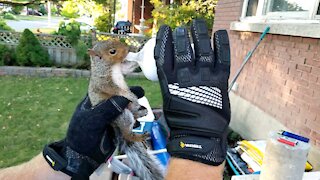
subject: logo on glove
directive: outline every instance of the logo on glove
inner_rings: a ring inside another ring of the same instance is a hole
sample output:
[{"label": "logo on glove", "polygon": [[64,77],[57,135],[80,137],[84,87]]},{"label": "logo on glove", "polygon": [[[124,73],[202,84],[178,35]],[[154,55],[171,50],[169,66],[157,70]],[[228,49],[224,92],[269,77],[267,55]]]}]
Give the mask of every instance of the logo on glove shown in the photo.
[{"label": "logo on glove", "polygon": [[180,147],[182,148],[186,148],[184,147],[188,148],[201,149],[202,149],[202,146],[197,144],[191,144],[185,143],[181,141],[180,142]]}]

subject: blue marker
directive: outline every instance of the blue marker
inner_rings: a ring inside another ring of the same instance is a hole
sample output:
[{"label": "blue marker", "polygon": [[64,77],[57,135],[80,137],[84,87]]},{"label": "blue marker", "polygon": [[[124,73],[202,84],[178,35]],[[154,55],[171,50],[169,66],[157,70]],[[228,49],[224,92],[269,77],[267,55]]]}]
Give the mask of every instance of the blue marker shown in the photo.
[{"label": "blue marker", "polygon": [[282,130],[278,133],[281,135],[295,139],[300,141],[308,143],[309,141],[309,139],[305,137],[292,133],[291,133],[287,131]]}]

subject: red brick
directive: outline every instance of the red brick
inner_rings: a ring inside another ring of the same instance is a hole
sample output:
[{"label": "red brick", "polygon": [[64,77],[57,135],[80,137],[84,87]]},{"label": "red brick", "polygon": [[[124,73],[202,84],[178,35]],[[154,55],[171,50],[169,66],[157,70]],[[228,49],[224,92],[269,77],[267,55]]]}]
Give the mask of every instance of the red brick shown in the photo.
[{"label": "red brick", "polygon": [[[310,137],[315,140],[320,141],[320,131],[315,132],[317,131],[313,131],[310,133]],[[320,125],[320,122],[319,123]]]},{"label": "red brick", "polygon": [[291,95],[298,99],[304,99],[304,95],[305,96],[303,93],[293,90],[290,92]]},{"label": "red brick", "polygon": [[310,89],[313,89],[315,91],[320,91],[320,84],[312,83],[309,84]]},{"label": "red brick", "polygon": [[290,36],[284,35],[278,35],[277,38],[278,40],[285,41],[289,41],[290,40]]},{"label": "red brick", "polygon": [[[304,113],[302,113],[303,117],[305,117],[307,120],[314,121],[316,120],[316,113],[308,111],[304,111]],[[320,120],[319,123],[320,125]]]},{"label": "red brick", "polygon": [[306,87],[302,86],[298,86],[298,92],[304,93],[305,95],[312,96],[313,94],[313,89]]},{"label": "red brick", "polygon": [[[294,103],[301,108],[301,107],[308,108],[309,108],[310,104],[311,103],[307,103],[306,101],[303,100],[305,99],[300,99],[296,97],[294,97]],[[305,120],[305,117],[304,118]]]},{"label": "red brick", "polygon": [[302,37],[295,36],[291,36],[290,39],[292,41],[296,43],[301,43],[302,41]]},{"label": "red brick", "polygon": [[288,54],[289,54],[295,57],[299,55],[298,54],[301,52],[297,49],[293,48],[288,48],[287,50]]},{"label": "red brick", "polygon": [[314,67],[313,67],[311,71],[311,73],[316,75],[320,76],[320,68]]},{"label": "red brick", "polygon": [[281,52],[279,53],[286,52],[287,48],[288,47],[282,46],[276,46],[276,50],[279,51]]},{"label": "red brick", "polygon": [[309,51],[300,51],[299,54],[299,56],[304,57],[307,59],[313,59],[314,57],[314,53]]},{"label": "red brick", "polygon": [[306,80],[310,82],[315,82],[313,83],[317,82],[318,78],[318,77],[312,74],[307,72],[303,72],[301,78]]},{"label": "red brick", "polygon": [[320,50],[320,46],[319,45],[315,45],[311,44],[310,47],[311,52],[318,53]]},{"label": "red brick", "polygon": [[[314,90],[314,95],[312,96],[316,97],[320,97],[320,90]],[[320,109],[318,110],[319,112],[320,114]]]},{"label": "red brick", "polygon": [[300,124],[296,126],[296,129],[299,130],[299,134],[305,137],[310,138],[311,129],[304,124]]},{"label": "red brick", "polygon": [[303,71],[307,72],[311,72],[312,67],[311,66],[298,64],[297,67],[297,69]]},{"label": "red brick", "polygon": [[308,44],[300,43],[296,43],[295,46],[295,48],[302,50],[308,50],[310,45]]},{"label": "red brick", "polygon": [[315,38],[303,38],[302,42],[307,44],[311,44],[315,45],[318,44],[319,40]]},{"label": "red brick", "polygon": [[320,130],[320,125],[319,121],[308,120],[306,124],[308,128],[309,127],[311,130],[318,131]]},{"label": "red brick", "polygon": [[297,56],[293,56],[291,57],[291,61],[292,61],[298,64],[305,64],[306,58],[305,57]]},{"label": "red brick", "polygon": [[283,41],[282,44],[283,46],[287,47],[287,52],[288,50],[293,48],[295,44],[295,42],[289,41]]},{"label": "red brick", "polygon": [[291,88],[289,89],[297,90],[297,88],[299,84],[295,82],[287,80],[286,85],[286,87]]},{"label": "red brick", "polygon": [[319,68],[320,68],[320,61],[319,61],[312,59],[307,59],[306,62],[307,65],[313,66]]},{"label": "red brick", "polygon": [[294,78],[294,81],[297,82],[298,85],[304,86],[308,86],[309,84],[309,82],[298,77]]},{"label": "red brick", "polygon": [[316,146],[317,145],[316,140],[315,140],[311,138],[310,139],[309,144],[310,142],[311,146]]},{"label": "red brick", "polygon": [[285,104],[287,110],[291,112],[294,111],[298,113],[300,112],[300,109],[296,104],[287,102],[286,105]]},{"label": "red brick", "polygon": [[318,119],[320,123],[320,108],[319,108],[312,106],[310,108],[309,106],[309,110],[311,113],[315,113],[316,115],[316,121]]}]

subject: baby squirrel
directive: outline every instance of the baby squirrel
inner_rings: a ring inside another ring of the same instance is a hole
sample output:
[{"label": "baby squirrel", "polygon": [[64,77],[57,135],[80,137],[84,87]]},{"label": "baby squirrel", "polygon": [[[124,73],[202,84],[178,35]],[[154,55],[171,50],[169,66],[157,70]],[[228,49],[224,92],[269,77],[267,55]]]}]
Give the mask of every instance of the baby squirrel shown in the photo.
[{"label": "baby squirrel", "polygon": [[117,95],[125,97],[131,101],[128,107],[112,124],[115,130],[120,149],[127,154],[130,165],[136,176],[144,180],[158,180],[163,179],[163,175],[158,163],[154,156],[148,154],[142,142],[150,135],[146,134],[136,134],[132,132],[133,127],[135,122],[135,118],[145,116],[147,112],[146,108],[141,108],[137,100],[137,97],[131,92],[124,79],[121,67],[121,63],[123,62],[129,51],[128,46],[117,40],[111,39],[104,41],[100,41],[95,44],[93,48],[88,51],[91,61],[91,74],[88,91],[88,95],[91,101],[93,106],[97,105],[98,103],[115,95]]}]

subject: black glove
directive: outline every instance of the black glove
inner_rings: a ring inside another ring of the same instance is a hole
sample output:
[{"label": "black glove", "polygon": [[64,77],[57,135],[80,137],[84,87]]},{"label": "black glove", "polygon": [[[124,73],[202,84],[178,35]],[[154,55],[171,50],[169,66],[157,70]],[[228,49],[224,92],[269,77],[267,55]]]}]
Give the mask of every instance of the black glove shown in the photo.
[{"label": "black glove", "polygon": [[170,137],[167,148],[171,156],[186,159],[192,160],[215,166],[219,165],[226,159],[226,133],[230,118],[230,108],[228,92],[228,82],[230,67],[230,51],[228,33],[224,30],[220,30],[215,33],[213,38],[214,42],[214,51],[212,50],[207,28],[204,20],[193,20],[191,27],[191,32],[194,44],[195,55],[193,52],[189,38],[187,29],[183,27],[177,27],[173,33],[169,27],[165,25],[160,27],[156,39],[155,56],[160,84],[163,98],[163,105],[164,115],[170,129]]},{"label": "black glove", "polygon": [[[104,101],[93,107],[87,95],[84,100],[78,105],[71,119],[66,138],[58,142],[47,145],[44,149],[43,153],[46,160],[53,168],[53,169],[61,171],[69,175],[74,179],[88,179],[91,174],[98,168],[100,164],[104,162],[111,156],[115,149],[114,133],[113,129],[110,125],[116,117],[120,115],[130,102],[128,99],[120,96],[116,96]],[[140,87],[133,87],[131,91],[139,97],[143,96],[145,91]]]}]

